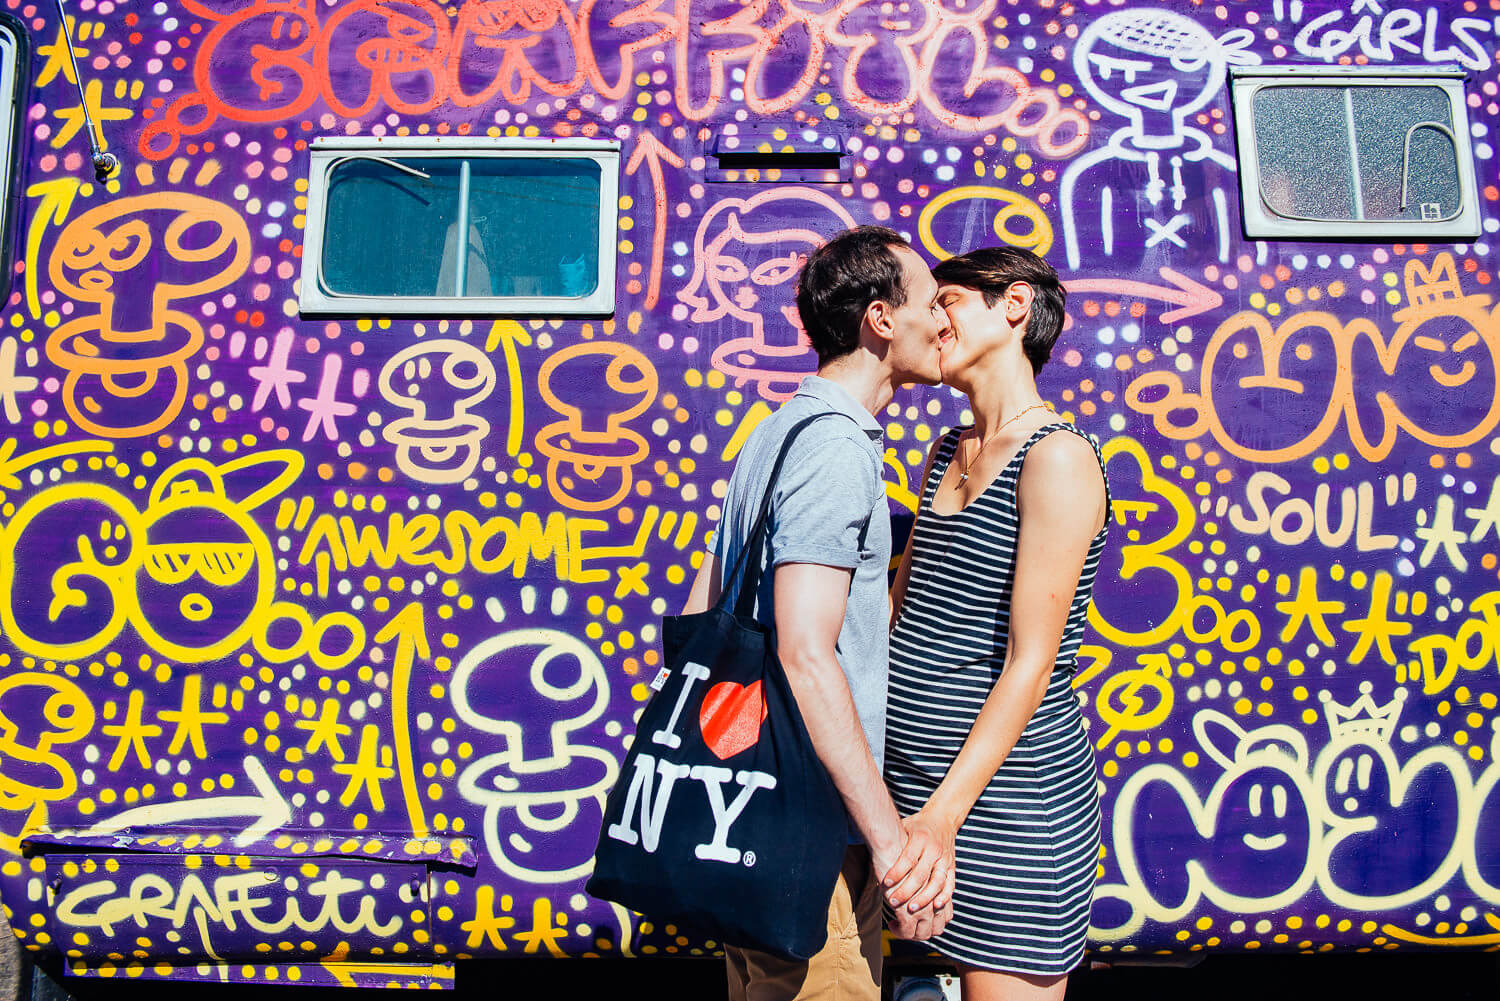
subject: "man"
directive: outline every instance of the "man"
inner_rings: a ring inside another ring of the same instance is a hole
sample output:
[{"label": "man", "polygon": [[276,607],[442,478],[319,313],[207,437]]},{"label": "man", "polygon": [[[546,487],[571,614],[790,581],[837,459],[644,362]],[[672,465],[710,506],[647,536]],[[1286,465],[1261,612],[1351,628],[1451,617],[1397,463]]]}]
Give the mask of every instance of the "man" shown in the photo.
[{"label": "man", "polygon": [[792,962],[752,950],[726,947],[731,1000],[831,997],[879,998],[881,881],[902,858],[902,870],[923,859],[899,884],[883,888],[898,934],[921,939],[936,933],[951,913],[952,857],[930,845],[911,845],[882,779],[888,653],[890,524],[883,486],[880,414],[901,384],[939,382],[938,339],[949,327],[937,298],[938,286],[924,262],[896,232],[880,227],[861,227],[839,234],[811,254],[801,272],[797,300],[801,321],[820,364],[783,408],[765,420],[747,439],[728,487],[713,553],[699,570],[685,612],[702,612],[718,599],[724,567],[732,567],[751,532],[772,466],[789,430],[808,415],[833,413],[805,427],[792,445],[775,489],[766,552],[752,555],[774,572],[763,574],[756,615],[776,631],[777,649],[815,748],[841,795],[855,830],[829,909],[829,936],[824,948],[807,962]]}]

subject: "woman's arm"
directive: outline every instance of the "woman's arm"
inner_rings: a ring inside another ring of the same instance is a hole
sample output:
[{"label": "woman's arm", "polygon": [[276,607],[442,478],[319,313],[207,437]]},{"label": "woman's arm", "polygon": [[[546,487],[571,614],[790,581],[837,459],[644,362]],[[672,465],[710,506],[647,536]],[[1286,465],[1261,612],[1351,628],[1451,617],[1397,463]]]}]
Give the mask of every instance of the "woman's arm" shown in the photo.
[{"label": "woman's arm", "polygon": [[914,542],[916,531],[916,520],[920,518],[920,499],[925,491],[925,486],[943,437],[939,435],[930,446],[923,472],[917,483],[918,489],[914,492],[918,498],[918,509],[915,515],[899,567],[890,592],[890,601],[891,611],[889,628],[893,629],[900,616],[909,577]]},{"label": "woman's arm", "polygon": [[[919,812],[906,820],[911,845],[942,845],[951,853],[957,832],[977,799],[1011,751],[1045,695],[1076,587],[1093,538],[1103,526],[1106,491],[1093,449],[1079,436],[1065,432],[1052,434],[1036,444],[1026,458],[1018,488],[1021,520],[1010,614],[1010,632],[1003,672],[983,705],[970,734],[941,784]],[[909,904],[923,906],[927,893],[902,885],[894,889],[915,894]],[[901,871],[903,857],[892,871]]]}]

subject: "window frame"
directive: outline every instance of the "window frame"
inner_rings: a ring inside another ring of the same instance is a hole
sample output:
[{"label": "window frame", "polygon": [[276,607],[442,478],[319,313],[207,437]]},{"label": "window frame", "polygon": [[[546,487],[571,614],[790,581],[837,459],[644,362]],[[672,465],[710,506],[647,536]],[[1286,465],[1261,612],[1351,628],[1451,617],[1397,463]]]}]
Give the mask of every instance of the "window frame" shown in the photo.
[{"label": "window frame", "polygon": [[31,44],[25,25],[15,15],[0,11],[0,32],[9,40],[14,58],[7,67],[0,58],[0,93],[11,101],[10,114],[0,114],[0,131],[6,148],[0,150],[0,195],[4,201],[0,230],[0,298],[9,296],[14,276],[15,236],[20,229],[19,220],[25,201],[20,195],[21,179],[23,164],[21,153],[24,142],[23,124],[31,78]]},{"label": "window frame", "polygon": [[[1465,74],[1455,66],[1329,68],[1325,66],[1253,66],[1230,68],[1230,89],[1234,116],[1240,184],[1242,224],[1248,239],[1371,239],[1394,238],[1425,240],[1449,238],[1462,240],[1479,238],[1481,230],[1477,180],[1464,91]],[[1255,97],[1262,89],[1284,86],[1316,86],[1344,90],[1354,87],[1437,87],[1448,99],[1453,127],[1447,132],[1454,141],[1457,164],[1460,208],[1454,216],[1439,220],[1315,220],[1278,215],[1264,200],[1254,112]]]},{"label": "window frame", "polygon": [[[310,142],[303,249],[298,296],[300,313],[323,315],[608,316],[616,311],[616,294],[620,142],[613,140],[465,137],[321,137]],[[331,291],[321,282],[328,190],[333,168],[348,159],[399,160],[409,159],[575,159],[595,161],[600,168],[598,267],[598,286],[585,296],[416,296],[343,294]]]}]

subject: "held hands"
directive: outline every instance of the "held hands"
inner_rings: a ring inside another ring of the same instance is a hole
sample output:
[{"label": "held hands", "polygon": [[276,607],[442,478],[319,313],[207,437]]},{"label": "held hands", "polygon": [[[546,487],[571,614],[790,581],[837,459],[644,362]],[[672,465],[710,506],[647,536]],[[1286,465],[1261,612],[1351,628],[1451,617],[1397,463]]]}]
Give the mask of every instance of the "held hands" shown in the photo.
[{"label": "held hands", "polygon": [[952,915],[956,868],[955,857],[956,826],[925,809],[901,820],[907,839],[900,856],[882,877],[882,889],[893,914],[891,921],[892,930],[900,937],[923,940],[940,933]]}]

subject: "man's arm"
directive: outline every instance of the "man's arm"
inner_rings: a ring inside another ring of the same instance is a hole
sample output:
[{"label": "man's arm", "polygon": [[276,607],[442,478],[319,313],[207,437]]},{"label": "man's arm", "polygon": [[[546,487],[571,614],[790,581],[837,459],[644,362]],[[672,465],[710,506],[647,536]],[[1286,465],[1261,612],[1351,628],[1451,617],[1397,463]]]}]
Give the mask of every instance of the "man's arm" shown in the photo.
[{"label": "man's arm", "polygon": [[849,686],[834,651],[843,621],[851,571],[816,564],[788,563],[775,568],[774,590],[777,651],[816,750],[839,791],[853,821],[869,845],[877,873],[883,873],[896,861],[905,839],[900,820],[865,738]]},{"label": "man's arm", "polygon": [[682,614],[694,614],[706,611],[717,601],[721,591],[721,569],[718,555],[706,552],[692,586],[686,603],[682,610]]},{"label": "man's arm", "polygon": [[[774,592],[777,651],[816,751],[839,791],[849,815],[869,846],[876,878],[888,871],[900,855],[907,836],[864,735],[850,689],[835,652],[844,617],[851,572],[841,568],[805,563],[784,563],[775,569]],[[931,909],[916,913],[898,911],[898,935],[924,939],[941,930],[942,923],[934,925]]]}]

